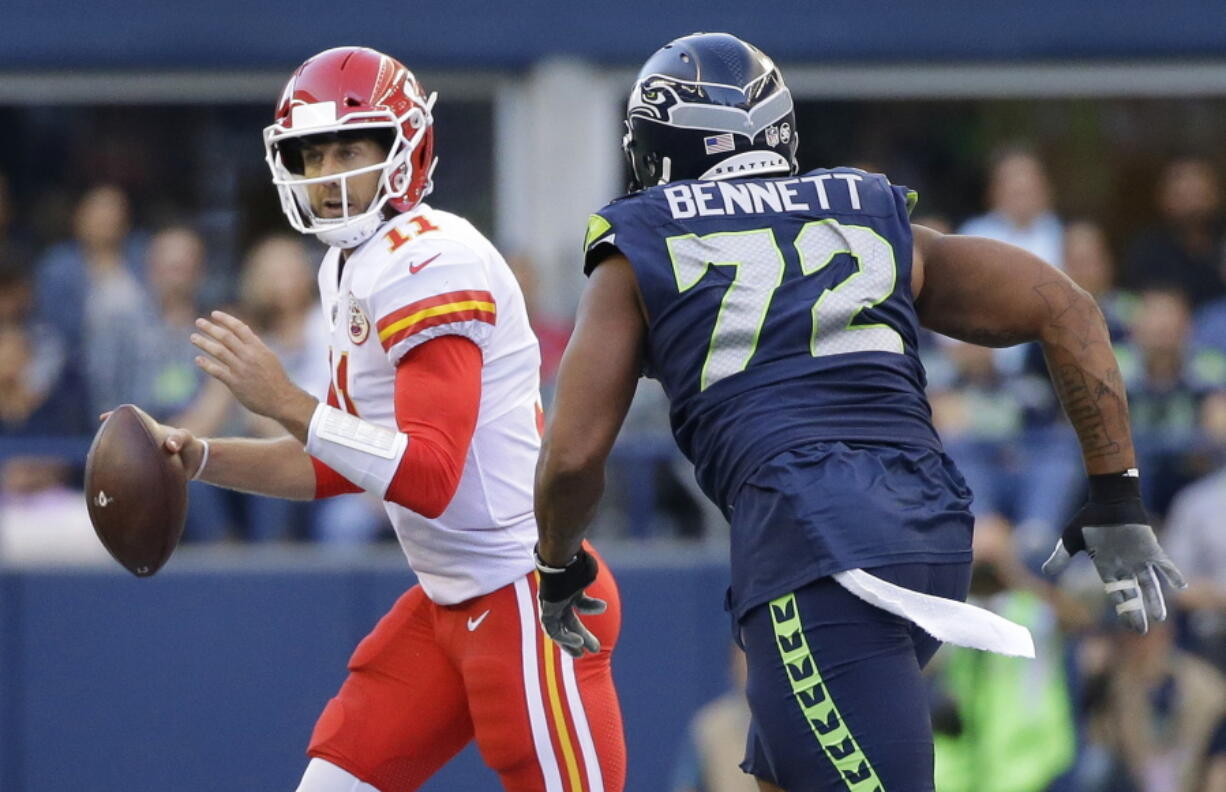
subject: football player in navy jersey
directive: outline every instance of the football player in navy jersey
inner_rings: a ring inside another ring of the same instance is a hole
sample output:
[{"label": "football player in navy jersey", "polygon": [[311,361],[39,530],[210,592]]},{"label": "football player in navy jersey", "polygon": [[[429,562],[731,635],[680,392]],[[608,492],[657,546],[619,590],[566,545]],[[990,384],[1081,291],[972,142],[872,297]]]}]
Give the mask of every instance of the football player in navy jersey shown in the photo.
[{"label": "football player in navy jersey", "polygon": [[537,470],[541,618],[551,637],[576,655],[599,648],[580,618],[602,607],[585,593],[597,564],[581,547],[583,532],[602,490],[604,465],[641,374],[659,379],[670,400],[673,432],[705,491],[731,522],[732,572],[727,604],[748,659],[748,694],[753,720],[743,767],[767,791],[927,792],[933,789],[931,728],[920,673],[943,639],[1015,655],[1034,651],[1024,630],[963,603],[968,589],[972,525],[971,494],[933,429],[917,347],[918,326],[988,347],[1040,341],[1062,403],[1078,435],[1088,477],[1089,501],[1066,528],[1045,568],[1058,572],[1078,550],[1088,550],[1122,621],[1137,632],[1167,615],[1159,579],[1182,586],[1181,576],[1157,544],[1141,502],[1123,385],[1102,316],[1091,297],[1053,267],[1019,248],[986,239],[941,234],[909,222],[916,195],[878,175],[844,167],[797,174],[798,138],[791,95],[769,57],[730,34],[694,34],[671,42],[646,61],[629,98],[624,146],[635,181],[630,194],[605,206],[588,221],[584,269],[590,278],[559,374],[555,405]]}]

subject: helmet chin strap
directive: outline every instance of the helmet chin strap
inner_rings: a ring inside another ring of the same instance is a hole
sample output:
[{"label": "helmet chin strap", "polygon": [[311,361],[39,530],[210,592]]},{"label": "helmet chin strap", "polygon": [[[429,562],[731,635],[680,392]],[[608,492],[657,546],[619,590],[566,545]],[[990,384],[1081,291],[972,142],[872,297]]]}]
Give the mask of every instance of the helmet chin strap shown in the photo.
[{"label": "helmet chin strap", "polygon": [[698,178],[702,180],[716,180],[773,173],[791,174],[792,168],[786,158],[774,151],[748,151],[726,158],[708,170]]},{"label": "helmet chin strap", "polygon": [[365,216],[356,222],[351,221],[334,228],[319,231],[315,234],[319,240],[330,246],[348,249],[358,246],[372,237],[379,228],[381,221],[381,216],[376,213]]},{"label": "helmet chin strap", "polygon": [[353,248],[369,239],[376,231],[380,225],[381,213],[373,210],[374,206],[380,202],[377,196],[373,198],[365,211],[352,217],[348,216],[349,194],[347,178],[340,178],[341,199],[344,215],[338,222],[325,224],[316,234],[319,239],[328,245],[345,249]]}]

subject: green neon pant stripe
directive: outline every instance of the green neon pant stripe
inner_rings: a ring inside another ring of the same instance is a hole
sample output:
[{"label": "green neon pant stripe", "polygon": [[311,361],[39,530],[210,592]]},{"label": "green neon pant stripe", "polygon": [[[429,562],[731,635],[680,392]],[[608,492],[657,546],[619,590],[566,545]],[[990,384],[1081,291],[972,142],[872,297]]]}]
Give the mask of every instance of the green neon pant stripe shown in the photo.
[{"label": "green neon pant stripe", "polygon": [[875,771],[845,723],[823,680],[815,659],[808,647],[794,594],[788,594],[770,602],[769,607],[776,640],[796,701],[824,752],[839,773],[850,792],[886,792]]}]

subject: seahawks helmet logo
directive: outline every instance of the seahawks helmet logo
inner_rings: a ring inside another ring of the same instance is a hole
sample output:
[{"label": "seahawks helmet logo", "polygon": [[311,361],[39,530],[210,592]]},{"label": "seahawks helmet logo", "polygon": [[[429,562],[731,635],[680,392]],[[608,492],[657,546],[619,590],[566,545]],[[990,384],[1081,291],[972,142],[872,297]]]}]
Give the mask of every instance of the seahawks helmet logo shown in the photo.
[{"label": "seahawks helmet logo", "polygon": [[682,101],[668,78],[657,77],[644,80],[637,85],[637,90],[631,93],[628,111],[628,117],[641,117],[660,122],[669,123],[671,109]]},{"label": "seahawks helmet logo", "polygon": [[771,60],[758,49],[732,35],[721,33],[697,33],[671,41],[648,59],[628,95],[623,147],[632,171],[631,191],[680,179],[713,179],[773,173],[795,173],[797,136],[794,130],[794,103],[780,73]]},{"label": "seahawks helmet logo", "polygon": [[[789,90],[778,78],[778,72],[773,69],[743,87],[701,82],[687,82],[665,75],[653,74],[642,79],[631,93],[627,110],[628,119],[642,118],[681,128],[730,133],[744,136],[751,141],[764,130],[777,123],[793,110],[794,103]],[[714,101],[717,94],[724,103],[733,100],[738,106]],[[753,103],[747,110],[742,107]]]}]

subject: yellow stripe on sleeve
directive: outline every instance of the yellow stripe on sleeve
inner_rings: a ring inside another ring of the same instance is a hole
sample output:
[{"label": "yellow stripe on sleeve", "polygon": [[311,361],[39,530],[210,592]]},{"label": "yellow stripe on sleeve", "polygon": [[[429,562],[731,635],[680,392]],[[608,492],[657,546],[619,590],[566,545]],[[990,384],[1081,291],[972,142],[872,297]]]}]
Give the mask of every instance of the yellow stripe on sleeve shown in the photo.
[{"label": "yellow stripe on sleeve", "polygon": [[471,300],[445,304],[421,310],[387,326],[379,332],[380,341],[384,341],[391,336],[419,322],[434,316],[460,311],[475,310],[491,313],[496,313],[496,308],[493,302]]}]

